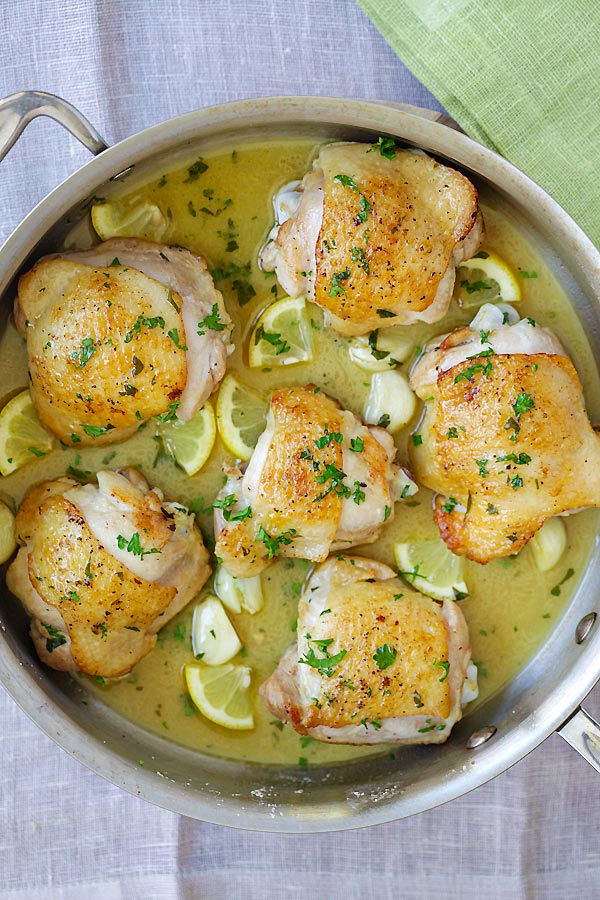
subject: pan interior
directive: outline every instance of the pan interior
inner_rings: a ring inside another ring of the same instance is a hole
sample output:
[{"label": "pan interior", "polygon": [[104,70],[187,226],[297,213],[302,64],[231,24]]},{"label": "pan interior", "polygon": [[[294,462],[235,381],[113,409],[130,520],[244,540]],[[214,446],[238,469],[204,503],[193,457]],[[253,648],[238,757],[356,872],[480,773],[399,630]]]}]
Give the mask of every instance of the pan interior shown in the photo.
[{"label": "pan interior", "polygon": [[[0,613],[5,631],[2,676],[12,694],[47,731],[75,755],[123,787],[188,815],[244,827],[294,831],[346,828],[407,815],[443,801],[493,775],[519,755],[518,725],[525,745],[538,708],[567,681],[582,651],[573,641],[575,625],[592,607],[588,598],[596,594],[597,558],[594,550],[587,572],[563,617],[535,657],[504,690],[493,696],[456,726],[449,744],[438,747],[414,748],[357,761],[305,769],[244,764],[194,752],[129,723],[73,678],[41,668],[29,642],[26,617],[12,598],[3,595]],[[464,163],[460,168],[474,178],[485,201],[504,215],[519,229],[568,293],[596,353],[600,318],[590,285],[574,262],[576,255],[553,237],[548,221],[539,221],[527,199],[511,196],[516,186],[501,172],[490,171],[488,178]],[[317,141],[336,139],[374,139],[377,131],[341,125],[315,127],[305,122],[282,122],[237,128],[234,123],[203,139],[173,138],[168,169],[207,153],[241,142],[302,136]],[[68,209],[44,235],[29,256],[29,260],[54,249],[76,230],[85,243],[91,198],[130,190],[164,173],[164,156],[141,148],[127,157],[136,161],[133,173],[120,185],[106,177]],[[465,750],[466,739],[474,730],[489,724],[497,725],[498,733],[487,749],[475,753]],[[596,373],[592,359],[583,374],[591,417],[600,415]],[[5,322],[15,287],[9,284],[3,306]],[[415,141],[401,129],[401,119],[395,132],[410,145]],[[422,139],[421,145],[441,156],[439,149]],[[506,759],[504,765],[489,760],[491,747],[499,760]],[[39,701],[40,714],[34,715],[31,697]],[[22,259],[21,270],[27,268],[28,259]]]}]

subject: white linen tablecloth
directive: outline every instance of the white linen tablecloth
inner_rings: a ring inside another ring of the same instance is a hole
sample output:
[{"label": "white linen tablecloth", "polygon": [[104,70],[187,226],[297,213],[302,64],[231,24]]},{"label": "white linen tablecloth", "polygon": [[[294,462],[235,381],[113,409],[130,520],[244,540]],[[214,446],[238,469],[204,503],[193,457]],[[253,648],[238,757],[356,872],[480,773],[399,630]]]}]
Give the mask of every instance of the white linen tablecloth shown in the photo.
[{"label": "white linen tablecloth", "polygon": [[[477,791],[446,806],[404,821],[348,833],[295,836],[248,833],[197,822],[153,807],[118,790],[73,761],[38,730],[4,692],[0,691],[0,897],[22,900],[262,900],[324,896],[343,900],[488,897],[498,900],[576,900],[600,897],[600,779],[557,735],[514,768]],[[403,66],[352,0],[324,3],[317,0],[220,0],[78,0],[4,0],[0,5],[0,96],[28,87],[55,92],[79,106],[111,143],[150,125],[205,105],[260,95],[319,94],[400,101],[440,109],[436,101]],[[86,151],[52,122],[36,120],[0,167],[1,236],[3,240],[40,198],[88,158]],[[586,702],[592,715],[600,712],[599,689]]]}]

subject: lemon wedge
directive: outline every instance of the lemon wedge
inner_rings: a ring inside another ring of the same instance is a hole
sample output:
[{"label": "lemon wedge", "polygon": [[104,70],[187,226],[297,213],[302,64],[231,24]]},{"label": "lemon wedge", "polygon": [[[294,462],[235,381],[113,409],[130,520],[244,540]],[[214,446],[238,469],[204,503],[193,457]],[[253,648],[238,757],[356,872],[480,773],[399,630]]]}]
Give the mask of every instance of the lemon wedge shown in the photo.
[{"label": "lemon wedge", "polygon": [[240,651],[242,645],[236,632],[228,617],[220,600],[215,595],[208,595],[203,602],[198,605],[194,612],[192,627],[192,646],[194,655],[210,666],[220,665],[229,661]]},{"label": "lemon wedge", "polygon": [[231,664],[212,667],[204,666],[200,664],[189,664],[185,666],[184,673],[187,689],[194,704],[205,717],[226,728],[237,730],[251,729],[255,726],[252,705],[248,692],[251,680],[251,668],[244,666]]},{"label": "lemon wedge", "polygon": [[9,400],[0,413],[0,473],[6,476],[37,458],[45,456],[55,448],[55,439],[44,429],[37,416],[29,391],[25,390]]},{"label": "lemon wedge", "polygon": [[0,501],[0,565],[4,564],[12,555],[17,547],[17,543],[15,531],[15,517],[13,513],[10,509],[4,502]]},{"label": "lemon wedge", "polygon": [[394,544],[394,552],[399,572],[406,581],[421,592],[437,600],[449,599],[454,600],[464,599],[469,592],[463,576],[463,559],[452,553],[441,539],[415,541]]},{"label": "lemon wedge", "polygon": [[521,289],[515,274],[507,263],[494,253],[481,251],[478,255],[460,264],[457,274],[458,296],[458,301],[461,306],[467,308],[479,306],[484,303],[493,303],[497,302],[514,303],[520,302],[522,298]]},{"label": "lemon wedge", "polygon": [[370,391],[365,410],[364,419],[366,423],[386,427],[389,431],[394,432],[409,422],[416,410],[416,398],[410,387],[406,378],[400,373],[394,370],[390,370],[386,372],[377,372],[372,376]]},{"label": "lemon wedge", "polygon": [[295,298],[288,297],[275,301],[261,314],[251,335],[249,347],[249,364],[251,368],[279,366],[295,364],[312,360],[313,356],[311,327],[307,313],[305,300],[303,296]]},{"label": "lemon wedge", "polygon": [[237,578],[233,576],[222,566],[217,566],[214,581],[215,591],[222,602],[231,612],[238,613],[245,611],[253,615],[259,612],[264,607],[264,600],[260,575],[248,578]]},{"label": "lemon wedge", "polygon": [[262,397],[237,379],[234,375],[228,374],[223,380],[219,392],[216,412],[218,429],[222,440],[228,450],[238,458],[245,461],[250,459],[259,436],[265,428],[266,416],[266,402]]},{"label": "lemon wedge", "polygon": [[164,241],[170,228],[170,221],[155,204],[146,201],[128,202],[114,202],[108,201],[101,204],[92,205],[91,214],[93,227],[103,241],[116,237],[128,237],[141,238],[158,242]]},{"label": "lemon wedge", "polygon": [[530,545],[536,567],[540,571],[548,571],[558,563],[567,546],[567,535],[565,526],[561,518],[555,517],[549,518],[530,541]]},{"label": "lemon wedge", "polygon": [[157,425],[157,432],[162,440],[165,447],[174,458],[179,466],[190,476],[196,474],[206,463],[214,446],[217,431],[214,411],[210,401],[206,401],[202,408],[188,421],[175,420]]}]

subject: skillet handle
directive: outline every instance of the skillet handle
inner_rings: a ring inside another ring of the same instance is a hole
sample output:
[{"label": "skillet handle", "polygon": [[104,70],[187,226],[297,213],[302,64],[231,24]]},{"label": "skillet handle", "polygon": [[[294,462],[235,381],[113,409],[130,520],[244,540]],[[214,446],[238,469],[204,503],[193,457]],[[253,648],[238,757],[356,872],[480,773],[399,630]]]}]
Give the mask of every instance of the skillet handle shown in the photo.
[{"label": "skillet handle", "polygon": [[0,161],[4,158],[17,140],[24,129],[37,116],[47,116],[60,123],[92,153],[96,155],[107,149],[108,145],[87,119],[71,104],[59,97],[49,93],[37,91],[23,91],[11,95],[0,101]]},{"label": "skillet handle", "polygon": [[596,722],[584,709],[578,708],[575,713],[556,732],[564,739],[600,773],[600,723]]}]

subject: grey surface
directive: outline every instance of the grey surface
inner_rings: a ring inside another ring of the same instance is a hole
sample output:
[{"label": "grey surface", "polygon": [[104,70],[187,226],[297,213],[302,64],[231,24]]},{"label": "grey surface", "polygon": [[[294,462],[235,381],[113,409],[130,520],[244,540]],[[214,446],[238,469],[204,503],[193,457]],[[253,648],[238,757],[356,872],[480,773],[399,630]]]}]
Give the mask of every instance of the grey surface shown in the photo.
[{"label": "grey surface", "polygon": [[[600,897],[599,782],[592,769],[555,736],[511,771],[466,798],[407,821],[351,833],[293,837],[244,833],[183,819],[123,794],[70,759],[35,728],[5,694],[0,695],[0,896],[10,898],[104,898],[264,900],[318,893],[341,898],[461,898],[469,891],[499,899]],[[78,5],[67,3],[0,4],[1,95],[29,87],[57,92],[81,108],[110,142],[162,120],[208,104],[264,94],[322,94],[387,99],[437,107],[433,99],[403,67],[352,0],[329,5],[309,0],[286,2],[98,2],[83,0]],[[5,237],[37,200],[87,158],[86,152],[51,122],[35,122],[0,167],[1,237]],[[597,718],[600,707],[599,690],[586,705]]]}]

